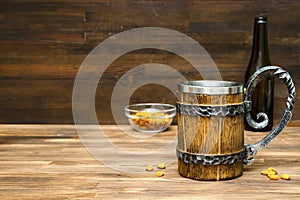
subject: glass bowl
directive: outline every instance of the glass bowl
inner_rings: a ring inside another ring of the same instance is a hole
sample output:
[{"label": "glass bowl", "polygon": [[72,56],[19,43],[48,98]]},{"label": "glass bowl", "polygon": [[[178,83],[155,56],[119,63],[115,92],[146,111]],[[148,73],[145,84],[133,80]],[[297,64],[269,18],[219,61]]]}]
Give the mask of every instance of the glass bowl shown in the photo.
[{"label": "glass bowl", "polygon": [[143,132],[153,133],[157,132],[161,132],[165,130],[169,127],[172,122],[173,118],[176,114],[176,107],[172,105],[168,104],[154,103],[142,103],[138,104],[132,104],[125,107],[125,114],[127,117],[130,124],[136,131]]}]

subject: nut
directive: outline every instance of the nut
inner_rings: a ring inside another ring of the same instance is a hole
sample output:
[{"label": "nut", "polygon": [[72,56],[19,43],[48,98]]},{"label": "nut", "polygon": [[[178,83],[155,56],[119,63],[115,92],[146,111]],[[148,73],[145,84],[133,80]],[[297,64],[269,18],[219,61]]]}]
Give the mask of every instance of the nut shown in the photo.
[{"label": "nut", "polygon": [[165,169],[166,167],[164,163],[159,163],[157,166],[158,169]]},{"label": "nut", "polygon": [[150,171],[149,172],[154,170],[154,167],[152,165],[148,165],[147,167],[146,165],[146,171]]},{"label": "nut", "polygon": [[262,173],[260,174],[264,175],[268,175],[269,171],[267,170],[265,170],[260,172]]},{"label": "nut", "polygon": [[135,125],[139,126],[140,129],[147,130],[155,130],[160,129],[169,124],[170,120],[168,117],[168,115],[163,113],[162,111],[155,112],[147,111],[141,111],[139,112],[138,112],[133,115],[132,116],[132,121]]},{"label": "nut", "polygon": [[274,180],[279,180],[281,178],[277,175],[268,175],[269,179]]},{"label": "nut", "polygon": [[280,175],[281,176],[277,175],[278,173],[276,169],[272,167],[270,167],[266,170],[261,171],[262,176],[263,175],[266,175],[270,178],[268,179],[275,180],[279,180],[280,178],[284,180],[289,180],[291,179],[290,175],[286,174],[285,173]]},{"label": "nut", "polygon": [[282,174],[280,177],[281,179],[286,180],[290,180],[291,178],[291,176],[287,174]]},{"label": "nut", "polygon": [[271,167],[270,167],[266,170],[269,171],[271,171],[276,172],[277,175],[277,171],[275,168]]},{"label": "nut", "polygon": [[159,177],[164,176],[164,172],[160,171],[158,171],[154,174]]},{"label": "nut", "polygon": [[273,175],[277,175],[277,172],[275,171],[268,171],[268,175],[267,173],[268,176]]}]

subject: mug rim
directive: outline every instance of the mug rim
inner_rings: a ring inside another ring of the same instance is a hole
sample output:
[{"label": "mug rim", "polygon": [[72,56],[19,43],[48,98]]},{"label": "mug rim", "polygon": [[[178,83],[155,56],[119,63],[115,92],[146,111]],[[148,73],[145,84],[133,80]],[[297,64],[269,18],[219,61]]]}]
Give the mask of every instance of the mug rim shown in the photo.
[{"label": "mug rim", "polygon": [[185,93],[204,94],[216,95],[227,94],[238,94],[243,93],[244,89],[243,83],[230,81],[209,80],[196,80],[194,81],[185,81],[178,84],[178,91],[181,92]]}]

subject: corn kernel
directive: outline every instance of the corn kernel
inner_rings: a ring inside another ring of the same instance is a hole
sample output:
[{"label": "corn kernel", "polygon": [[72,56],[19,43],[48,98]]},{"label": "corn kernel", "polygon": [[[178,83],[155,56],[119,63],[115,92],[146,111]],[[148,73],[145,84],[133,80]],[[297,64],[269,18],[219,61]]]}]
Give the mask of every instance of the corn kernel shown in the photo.
[{"label": "corn kernel", "polygon": [[283,174],[279,177],[282,179],[286,180],[290,180],[291,179],[290,175],[286,174]]},{"label": "corn kernel", "polygon": [[148,165],[147,167],[146,165],[146,171],[150,171],[149,172],[154,170],[154,167],[152,165]]},{"label": "corn kernel", "polygon": [[268,175],[267,173],[268,176],[273,175],[277,175],[277,172],[275,171],[268,171]]},{"label": "corn kernel", "polygon": [[265,170],[260,172],[262,173],[260,174],[264,175],[268,175],[269,171]]},{"label": "corn kernel", "polygon": [[266,170],[269,171],[271,171],[276,172],[277,175],[277,171],[275,168],[271,167],[270,167]]},{"label": "corn kernel", "polygon": [[281,178],[277,175],[269,175],[269,177],[268,175],[269,179],[274,180],[279,180]]},{"label": "corn kernel", "polygon": [[159,163],[157,166],[158,169],[165,169],[166,167],[164,163]]},{"label": "corn kernel", "polygon": [[159,177],[164,176],[164,172],[160,171],[158,171],[154,174]]}]

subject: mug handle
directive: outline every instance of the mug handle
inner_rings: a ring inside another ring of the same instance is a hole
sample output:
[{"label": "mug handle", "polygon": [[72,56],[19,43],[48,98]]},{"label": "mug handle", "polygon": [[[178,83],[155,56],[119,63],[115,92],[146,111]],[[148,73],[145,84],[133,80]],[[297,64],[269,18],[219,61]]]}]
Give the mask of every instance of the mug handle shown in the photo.
[{"label": "mug handle", "polygon": [[290,120],[292,116],[292,111],[294,104],[296,92],[295,90],[295,86],[291,77],[289,73],[285,70],[280,67],[276,66],[267,66],[258,70],[252,75],[248,81],[245,86],[246,91],[245,92],[245,113],[246,119],[250,126],[254,128],[261,128],[265,127],[268,123],[268,116],[264,113],[258,113],[256,117],[263,117],[263,121],[259,123],[253,120],[250,113],[252,105],[251,96],[257,84],[262,80],[266,78],[271,76],[275,76],[284,81],[287,87],[289,96],[288,96],[285,109],[278,122],[268,135],[267,135],[262,139],[258,142],[254,144],[249,144],[245,146],[246,156],[244,163],[248,165],[252,164],[254,160],[253,156],[257,154],[258,150],[259,150],[269,144],[286,126]]}]

